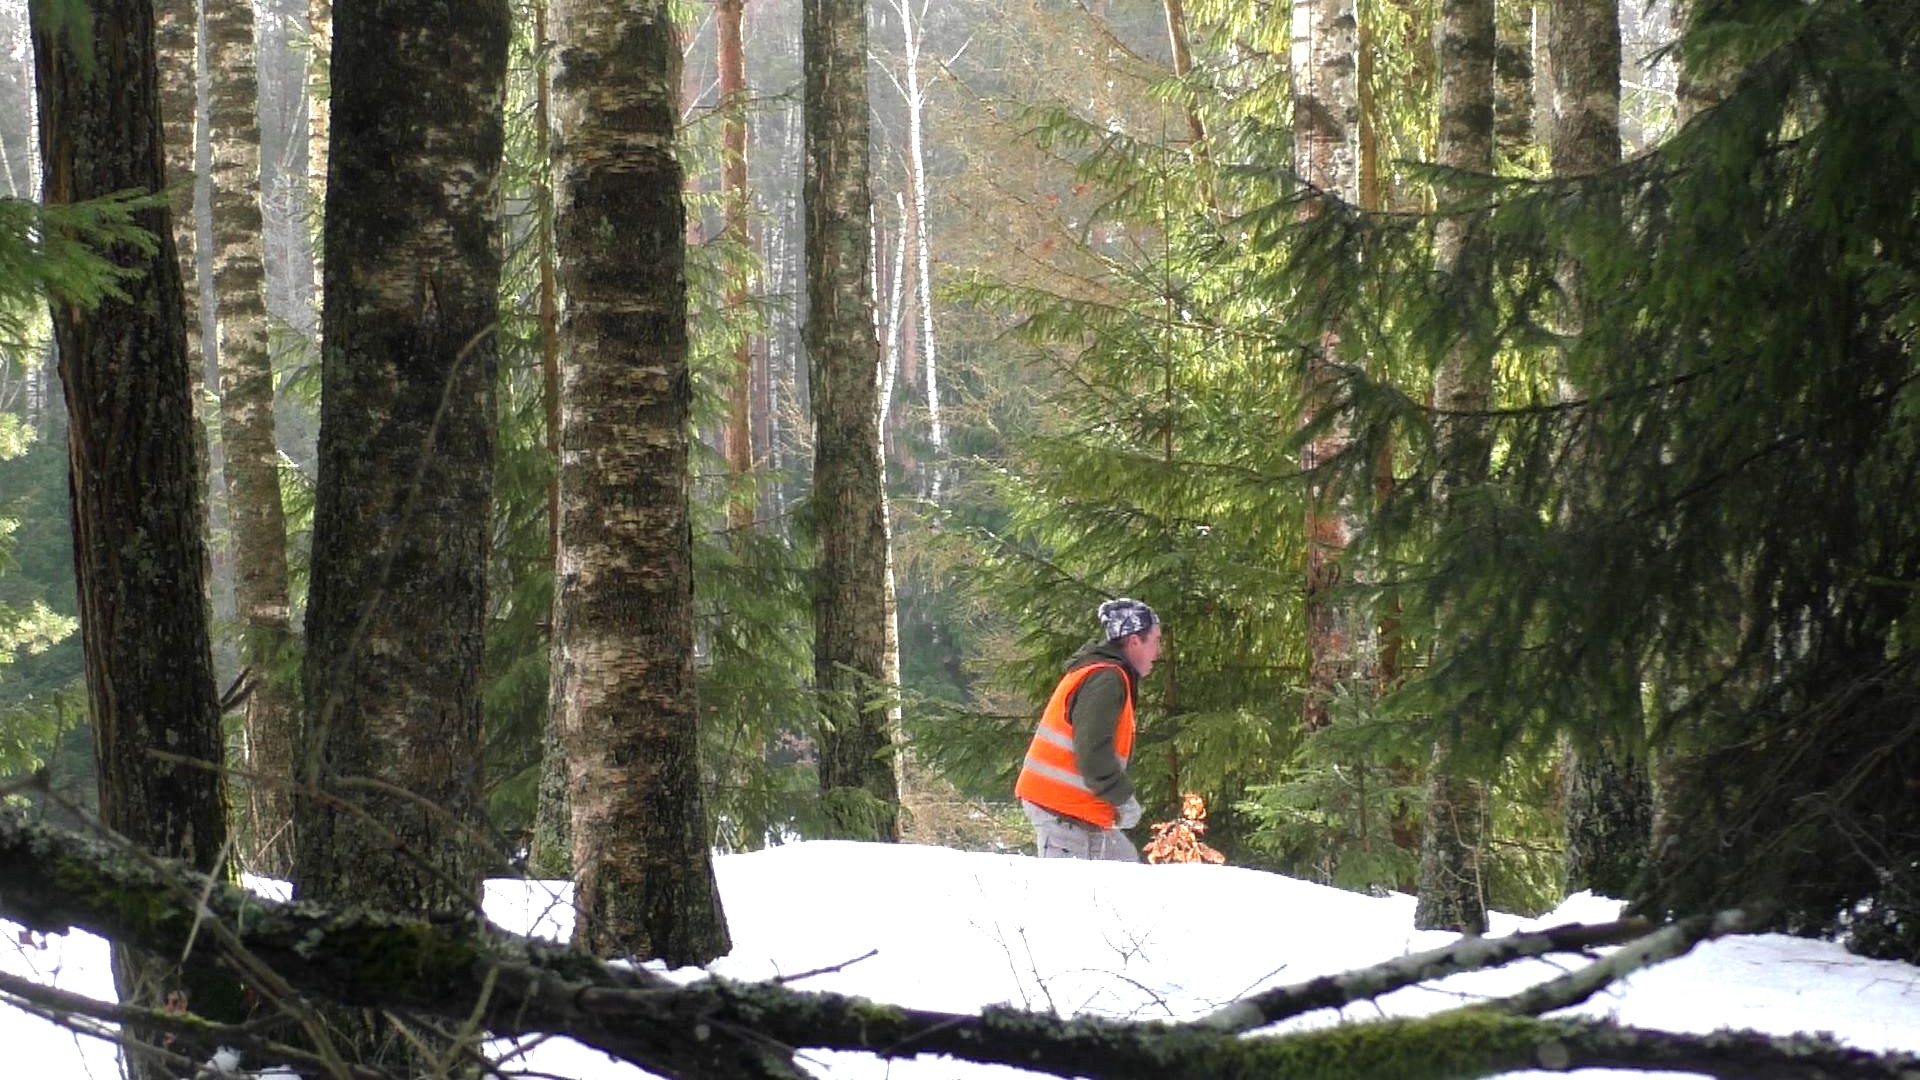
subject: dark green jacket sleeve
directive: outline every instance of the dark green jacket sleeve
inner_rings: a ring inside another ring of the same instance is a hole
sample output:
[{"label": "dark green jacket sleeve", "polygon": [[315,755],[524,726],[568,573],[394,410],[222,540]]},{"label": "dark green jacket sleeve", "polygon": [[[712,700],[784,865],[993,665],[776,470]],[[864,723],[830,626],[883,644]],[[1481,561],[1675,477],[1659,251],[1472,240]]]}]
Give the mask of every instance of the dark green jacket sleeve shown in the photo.
[{"label": "dark green jacket sleeve", "polygon": [[1125,676],[1111,666],[1089,674],[1075,691],[1069,712],[1074,734],[1074,749],[1082,777],[1094,795],[1117,807],[1134,795],[1134,788],[1115,749],[1115,736],[1118,722],[1126,697]]}]

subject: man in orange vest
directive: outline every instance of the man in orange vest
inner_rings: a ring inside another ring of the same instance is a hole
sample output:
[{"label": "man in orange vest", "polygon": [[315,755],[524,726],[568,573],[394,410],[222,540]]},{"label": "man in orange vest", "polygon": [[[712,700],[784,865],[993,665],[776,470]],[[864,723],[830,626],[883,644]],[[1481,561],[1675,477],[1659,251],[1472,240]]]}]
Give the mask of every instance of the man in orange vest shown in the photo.
[{"label": "man in orange vest", "polygon": [[1136,687],[1150,672],[1160,650],[1162,627],[1154,611],[1144,602],[1122,598],[1101,603],[1098,613],[1105,639],[1075,654],[1050,698],[1028,750],[1015,791],[1036,831],[1036,845],[1041,858],[1071,858],[1139,862],[1138,852],[1123,831],[1137,825],[1143,812],[1126,771],[1134,743]]}]

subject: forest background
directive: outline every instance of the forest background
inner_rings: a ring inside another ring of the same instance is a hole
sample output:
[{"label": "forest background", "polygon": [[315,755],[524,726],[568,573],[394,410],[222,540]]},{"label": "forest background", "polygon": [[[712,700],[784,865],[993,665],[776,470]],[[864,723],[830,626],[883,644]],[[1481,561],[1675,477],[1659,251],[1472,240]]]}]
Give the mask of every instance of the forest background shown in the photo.
[{"label": "forest background", "polygon": [[[1914,180],[1919,156],[1915,16],[1889,4],[1721,5],[1678,47],[1687,15],[1664,4],[1498,4],[1482,110],[1448,98],[1450,4],[1275,5],[1193,1],[905,3],[869,11],[873,303],[890,533],[891,675],[869,691],[895,727],[901,836],[920,842],[1009,851],[1027,840],[1007,795],[1040,699],[1108,596],[1145,598],[1168,623],[1167,656],[1142,690],[1144,730],[1133,768],[1153,820],[1171,818],[1186,791],[1208,799],[1212,842],[1236,862],[1354,888],[1419,891],[1437,923],[1474,924],[1473,908],[1539,912],[1583,886],[1686,912],[1758,894],[1784,900],[1786,926],[1848,932],[1869,951],[1920,955],[1915,618]],[[744,85],[724,92],[719,7],[676,7],[694,399],[693,508],[700,771],[712,846],[730,851],[848,830],[822,796],[813,622],[812,386],[805,346],[801,9],[785,0],[748,0],[744,7]],[[234,51],[190,50],[197,91],[189,255],[197,315],[219,685],[235,687],[227,741],[239,777],[259,772],[245,713],[298,670],[319,449],[317,228],[310,186],[326,88],[307,4],[268,0],[244,38],[257,83],[220,67]],[[555,460],[547,358],[551,220],[538,1],[516,4],[508,90],[496,438],[486,616],[484,798],[500,867],[564,868],[564,848],[541,845],[543,815],[565,814],[548,783]],[[66,419],[42,310],[11,310],[0,387],[0,764],[83,810],[96,805],[66,498]],[[234,485],[242,448],[221,425],[217,87],[256,84],[264,308],[273,376],[270,472],[285,510],[286,635],[264,651],[240,604]],[[0,168],[13,198],[32,199],[39,178],[25,4],[0,4]],[[744,116],[749,220],[737,229],[724,176],[728,116]],[[1471,112],[1488,143],[1477,162],[1446,125]],[[1613,151],[1581,162],[1596,115]],[[272,870],[269,837],[240,845]]]}]

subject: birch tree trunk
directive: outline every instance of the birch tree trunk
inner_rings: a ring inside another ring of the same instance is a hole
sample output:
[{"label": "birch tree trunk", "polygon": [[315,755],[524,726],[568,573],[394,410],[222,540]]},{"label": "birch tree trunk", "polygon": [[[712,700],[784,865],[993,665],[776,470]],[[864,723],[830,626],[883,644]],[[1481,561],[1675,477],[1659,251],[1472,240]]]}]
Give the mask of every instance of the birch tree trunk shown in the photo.
[{"label": "birch tree trunk", "polygon": [[802,0],[806,163],[804,193],[808,312],[803,336],[810,363],[815,456],[812,508],[819,551],[814,596],[815,679],[822,719],[818,746],[820,779],[833,836],[892,841],[899,839],[899,789],[893,731],[882,703],[888,692],[885,667],[887,534],[878,426],[879,357],[869,284],[871,202],[868,187],[867,7],[861,0]]},{"label": "birch tree trunk", "polygon": [[[1294,0],[1290,75],[1293,106],[1295,169],[1301,180],[1333,195],[1353,199],[1357,180],[1357,21],[1353,0]],[[1334,498],[1315,471],[1343,451],[1350,435],[1337,423],[1303,449],[1301,468],[1309,478],[1305,599],[1309,668],[1303,720],[1307,730],[1319,730],[1329,723],[1328,706],[1338,687],[1350,679],[1368,677],[1360,668],[1369,634],[1366,617],[1335,597],[1347,572],[1344,562],[1353,528],[1350,508]],[[1328,325],[1306,370],[1311,410],[1317,411],[1330,398],[1331,367],[1338,340],[1337,327]]]},{"label": "birch tree trunk", "polygon": [[[155,239],[151,252],[123,243],[100,253],[130,273],[118,282],[123,296],[106,298],[90,311],[56,301],[50,311],[69,417],[68,440],[75,572],[101,816],[106,827],[147,853],[186,861],[204,873],[225,877],[228,857],[223,744],[209,642],[200,488],[194,450],[182,286],[168,210],[161,206],[141,210],[134,221]],[[72,204],[127,191],[162,192],[163,133],[152,0],[95,0],[67,22],[35,5],[33,35],[46,202]],[[116,946],[113,955],[115,983],[122,1002],[160,1010],[171,993],[184,994],[194,1011],[230,1021],[241,1017],[237,985],[226,979],[181,972],[177,957],[156,957]],[[130,1075],[164,1076],[163,1063],[141,1052],[159,1033],[134,1024]]]},{"label": "birch tree trunk", "polygon": [[274,416],[274,386],[267,332],[257,76],[253,11],[249,3],[214,3],[205,15],[210,70],[209,133],[212,153],[213,275],[217,304],[222,433],[234,561],[236,605],[241,624],[243,662],[253,671],[245,715],[249,816],[248,867],[257,873],[284,878],[293,872],[292,787],[298,726],[297,677],[284,669],[291,640],[287,555]]},{"label": "birch tree trunk", "polygon": [[336,8],[330,178],[326,196],[321,429],[304,685],[306,690],[295,874],[298,895],[402,912],[477,910],[481,872],[497,855],[482,840],[480,698],[495,410],[496,317],[502,256],[498,189],[509,21],[507,0],[343,0]]},{"label": "birch tree trunk", "polygon": [[911,0],[901,0],[898,6],[904,30],[905,94],[908,117],[908,168],[912,194],[912,224],[914,244],[916,293],[929,422],[929,501],[939,506],[945,470],[944,453],[945,435],[940,401],[932,287],[929,205],[924,138],[926,97],[922,82],[920,60],[923,43],[925,5],[921,11],[920,22],[916,23]]},{"label": "birch tree trunk", "polygon": [[[1487,929],[1484,877],[1481,868],[1488,807],[1485,789],[1453,768],[1453,746],[1437,744],[1430,764],[1421,847],[1415,920],[1416,927],[1479,934]],[[1484,174],[1493,170],[1495,143],[1495,0],[1442,0],[1439,13],[1438,42],[1440,118],[1437,162],[1448,168]],[[1491,403],[1494,352],[1486,336],[1469,324],[1435,378],[1434,403],[1446,418],[1443,439],[1444,463],[1437,496],[1443,514],[1455,492],[1487,480],[1491,451],[1482,414]],[[1481,310],[1491,286],[1480,241],[1471,234],[1471,219],[1458,209],[1459,192],[1443,190],[1435,244],[1436,269],[1445,286],[1460,293],[1455,310]],[[1471,729],[1474,716],[1456,717],[1458,726]]]},{"label": "birch tree trunk", "polygon": [[[1620,720],[1616,730],[1581,733],[1570,743],[1566,768],[1566,890],[1620,897],[1629,896],[1651,850],[1652,789],[1638,711]],[[1621,45],[1617,0],[1564,0],[1556,6],[1547,43],[1553,77],[1554,130],[1550,157],[1555,178],[1589,176],[1616,166],[1622,158],[1619,121]],[[1585,298],[1580,267],[1570,260],[1560,276],[1567,302],[1560,333],[1570,340],[1580,335]]]},{"label": "birch tree trunk", "polygon": [[698,761],[688,427],[692,402],[684,270],[685,217],[674,140],[680,57],[666,0],[554,0],[556,143],[556,229],[562,299],[561,502],[553,668],[554,718],[569,765],[577,944],[596,953],[662,959],[673,967],[707,962],[731,948],[711,864]]}]

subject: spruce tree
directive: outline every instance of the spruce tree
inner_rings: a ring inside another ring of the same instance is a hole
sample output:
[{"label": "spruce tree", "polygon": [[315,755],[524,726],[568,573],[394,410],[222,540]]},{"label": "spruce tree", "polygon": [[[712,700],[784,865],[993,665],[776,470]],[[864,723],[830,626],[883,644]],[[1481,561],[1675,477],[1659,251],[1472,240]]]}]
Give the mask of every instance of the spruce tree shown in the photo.
[{"label": "spruce tree", "polygon": [[[1722,100],[1653,153],[1590,176],[1542,182],[1480,180],[1495,291],[1479,304],[1504,355],[1487,418],[1496,453],[1487,479],[1432,505],[1424,484],[1404,484],[1380,521],[1433,515],[1438,545],[1395,576],[1415,628],[1449,611],[1445,660],[1394,695],[1387,708],[1435,721],[1471,706],[1484,720],[1464,743],[1483,762],[1546,750],[1563,732],[1620,730],[1644,713],[1655,741],[1684,751],[1669,800],[1673,830],[1639,899],[1651,909],[1693,911],[1758,897],[1778,904],[1783,925],[1813,930],[1845,926],[1909,956],[1919,798],[1908,785],[1920,748],[1911,720],[1920,690],[1913,646],[1916,512],[1915,266],[1920,114],[1909,91],[1920,59],[1920,12],[1901,2],[1723,5],[1699,10],[1680,48],[1690,73],[1735,71]],[[1300,263],[1364,242],[1369,258],[1338,276],[1340,296],[1408,329],[1395,346],[1436,366],[1459,343],[1462,325],[1410,269],[1428,244],[1426,222],[1394,220],[1290,232]],[[1445,464],[1431,413],[1417,395],[1351,371],[1346,386],[1360,423],[1405,431],[1410,475],[1432,475]],[[1581,267],[1577,334],[1555,335],[1572,302],[1561,284],[1569,260]]]}]

